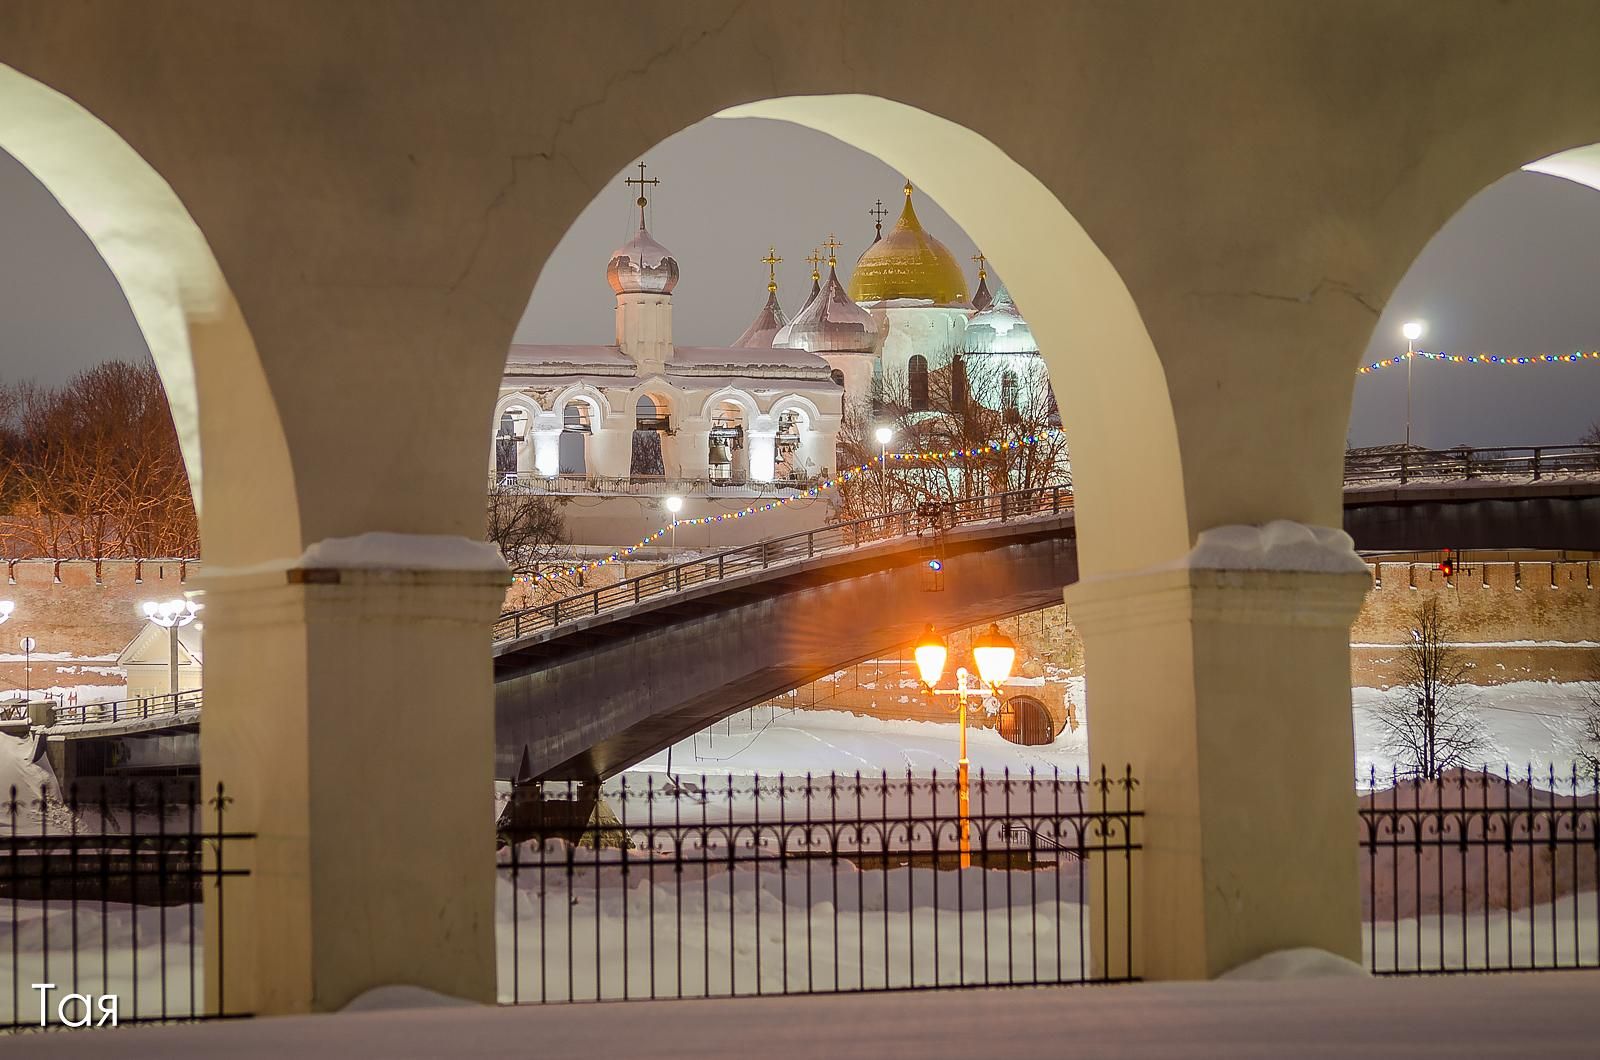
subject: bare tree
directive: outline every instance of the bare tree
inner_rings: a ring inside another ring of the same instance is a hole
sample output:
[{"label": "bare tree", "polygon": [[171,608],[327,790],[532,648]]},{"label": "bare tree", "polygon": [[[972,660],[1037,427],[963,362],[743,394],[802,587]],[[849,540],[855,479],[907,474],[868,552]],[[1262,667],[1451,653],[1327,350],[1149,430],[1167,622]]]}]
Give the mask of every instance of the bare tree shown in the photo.
[{"label": "bare tree", "polygon": [[1600,445],[1600,420],[1595,420],[1579,438],[1579,444],[1592,445]]},{"label": "bare tree", "polygon": [[489,487],[486,509],[486,539],[497,545],[513,573],[518,575],[532,572],[540,562],[548,558],[566,538],[565,521],[557,501],[548,495],[532,493],[513,484],[494,480]]},{"label": "bare tree", "polygon": [[82,559],[199,556],[198,529],[186,472],[165,394],[153,365],[111,361],[78,374],[62,387],[51,389],[24,382],[5,388],[0,404],[0,498],[4,503],[4,548],[7,555]]},{"label": "bare tree", "polygon": [[[841,468],[865,466],[868,472],[841,486],[838,518],[845,519],[910,508],[923,501],[947,501],[1050,485],[1070,485],[1070,459],[1043,362],[1036,359],[1020,371],[990,357],[963,357],[930,372],[914,388],[905,376],[887,372],[873,383],[870,406],[848,405],[839,438]],[[930,459],[891,459],[880,469],[880,448],[873,435],[880,425],[894,429],[891,454],[936,454]]]},{"label": "bare tree", "polygon": [[1600,780],[1600,652],[1591,661],[1587,680],[1583,682],[1584,700],[1581,706],[1580,726],[1571,743],[1575,763],[1579,772],[1588,778]]},{"label": "bare tree", "polygon": [[1388,695],[1376,715],[1384,735],[1383,748],[1410,774],[1435,779],[1445,770],[1471,765],[1488,747],[1488,734],[1473,712],[1467,689],[1470,667],[1461,651],[1451,643],[1453,628],[1437,597],[1430,596],[1421,600],[1411,612],[1410,640],[1402,648],[1399,667],[1400,685]]}]

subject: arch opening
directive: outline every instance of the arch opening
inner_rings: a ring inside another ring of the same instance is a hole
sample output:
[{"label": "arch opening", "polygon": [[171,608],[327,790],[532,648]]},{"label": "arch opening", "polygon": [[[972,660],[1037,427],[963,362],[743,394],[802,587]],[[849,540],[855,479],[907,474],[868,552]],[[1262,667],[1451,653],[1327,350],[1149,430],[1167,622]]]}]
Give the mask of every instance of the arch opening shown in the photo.
[{"label": "arch opening", "polygon": [[166,391],[200,522],[203,556],[212,567],[247,566],[292,558],[303,549],[293,471],[278,412],[247,325],[203,233],[167,181],[115,131],[68,97],[8,66],[0,65],[0,146],[39,180],[92,242],[124,294]]}]

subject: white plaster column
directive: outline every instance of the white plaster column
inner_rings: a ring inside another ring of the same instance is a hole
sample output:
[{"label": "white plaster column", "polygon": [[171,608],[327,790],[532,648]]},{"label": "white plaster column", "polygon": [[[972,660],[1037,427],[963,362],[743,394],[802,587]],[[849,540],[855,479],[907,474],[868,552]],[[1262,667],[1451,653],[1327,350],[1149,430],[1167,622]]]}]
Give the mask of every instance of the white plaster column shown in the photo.
[{"label": "white plaster column", "polygon": [[771,415],[761,414],[754,417],[746,432],[748,474],[752,481],[769,483],[773,481],[775,474],[776,448],[776,423]]},{"label": "white plaster column", "polygon": [[[536,413],[529,428],[533,467],[532,472],[551,479],[559,474],[559,452],[562,424],[560,412],[542,411]],[[523,469],[519,460],[519,470]]]},{"label": "white plaster column", "polygon": [[674,447],[677,461],[675,472],[669,467],[669,475],[675,473],[678,478],[690,480],[705,480],[709,478],[709,422],[703,417],[683,417],[674,423],[677,430]]},{"label": "white plaster column", "polygon": [[589,475],[593,477],[624,478],[629,475],[632,455],[632,437],[636,419],[630,408],[624,415],[615,413],[597,422],[588,441],[587,458]]},{"label": "white plaster column", "polygon": [[1362,946],[1349,668],[1349,628],[1372,581],[1368,572],[1180,569],[1091,578],[1066,590],[1071,618],[1083,636],[1087,669],[1091,772],[1104,765],[1115,778],[1130,763],[1139,782],[1135,800],[1146,810],[1133,895],[1133,969],[1120,967],[1128,904],[1112,857],[1113,880],[1093,893],[1096,929],[1112,933],[1109,973],[1157,979],[1207,978],[1273,950],[1311,945],[1360,962]]},{"label": "white plaster column", "polygon": [[[226,883],[225,1000],[229,1010],[270,1014],[332,1010],[376,985],[412,984],[490,1004],[496,997],[492,793],[493,685],[488,642],[509,578],[496,552],[463,538],[387,534],[338,539],[356,547],[318,553],[318,545],[289,570],[205,571],[206,697],[202,736],[203,786],[209,798],[219,781],[227,786],[226,830],[256,833],[256,840],[227,845],[228,863],[251,873]],[[207,887],[206,987],[211,1004],[218,1002],[217,900]],[[442,569],[352,569],[342,564],[409,557]]]}]

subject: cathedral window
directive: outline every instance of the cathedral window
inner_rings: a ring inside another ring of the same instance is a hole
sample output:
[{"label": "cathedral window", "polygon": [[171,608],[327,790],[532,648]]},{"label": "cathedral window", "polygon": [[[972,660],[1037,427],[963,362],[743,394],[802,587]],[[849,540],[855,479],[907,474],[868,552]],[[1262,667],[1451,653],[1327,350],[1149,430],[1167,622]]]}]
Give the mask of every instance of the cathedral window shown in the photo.
[{"label": "cathedral window", "polygon": [[1019,410],[1019,382],[1016,373],[1012,371],[1007,371],[1002,374],[1001,389],[1001,408],[1009,420],[1017,417]]},{"label": "cathedral window", "polygon": [[930,408],[928,363],[925,357],[919,354],[911,356],[908,366],[908,385],[910,401],[911,411],[926,411]]}]

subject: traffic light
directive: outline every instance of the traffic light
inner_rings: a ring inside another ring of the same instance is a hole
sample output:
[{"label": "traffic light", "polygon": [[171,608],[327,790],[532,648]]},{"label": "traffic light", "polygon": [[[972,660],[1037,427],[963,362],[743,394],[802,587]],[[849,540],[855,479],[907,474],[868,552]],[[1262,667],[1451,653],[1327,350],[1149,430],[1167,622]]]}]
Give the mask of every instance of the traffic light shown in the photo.
[{"label": "traffic light", "polygon": [[1445,549],[1437,568],[1447,581],[1450,580],[1454,572],[1454,565],[1451,550]]}]

